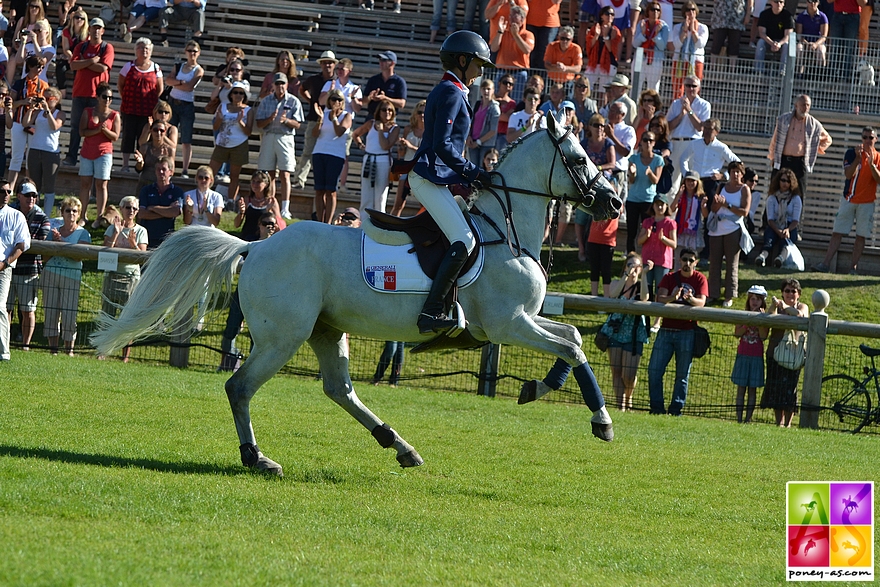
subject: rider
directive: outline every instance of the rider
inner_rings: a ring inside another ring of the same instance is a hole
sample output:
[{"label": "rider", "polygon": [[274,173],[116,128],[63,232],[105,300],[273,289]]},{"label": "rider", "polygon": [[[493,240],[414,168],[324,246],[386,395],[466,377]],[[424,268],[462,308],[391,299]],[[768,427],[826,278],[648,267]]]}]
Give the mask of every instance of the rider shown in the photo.
[{"label": "rider", "polygon": [[449,35],[442,44],[440,51],[441,64],[447,70],[439,84],[429,93],[425,110],[425,128],[421,145],[415,156],[416,162],[408,177],[411,189],[418,200],[428,211],[451,244],[434,278],[428,297],[418,318],[419,331],[423,334],[443,331],[456,326],[456,321],[445,313],[444,301],[469,255],[476,245],[476,240],[461,211],[447,187],[453,184],[491,185],[491,176],[464,157],[465,144],[471,125],[472,112],[467,100],[468,88],[482,73],[483,67],[495,67],[491,60],[489,47],[485,40],[474,32],[463,30]]}]

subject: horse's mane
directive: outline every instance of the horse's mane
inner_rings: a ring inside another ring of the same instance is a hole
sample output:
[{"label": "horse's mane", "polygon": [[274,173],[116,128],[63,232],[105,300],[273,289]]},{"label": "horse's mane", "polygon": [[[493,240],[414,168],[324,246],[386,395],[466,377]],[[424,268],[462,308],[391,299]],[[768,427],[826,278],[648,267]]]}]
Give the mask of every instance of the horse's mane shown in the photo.
[{"label": "horse's mane", "polygon": [[[547,129],[542,128],[535,131],[526,135],[521,136],[513,142],[508,144],[508,146],[501,152],[498,163],[496,164],[496,168],[501,165],[505,158],[522,143],[532,137],[541,134],[537,131],[543,130],[548,133]],[[563,128],[569,128],[568,126]]]}]

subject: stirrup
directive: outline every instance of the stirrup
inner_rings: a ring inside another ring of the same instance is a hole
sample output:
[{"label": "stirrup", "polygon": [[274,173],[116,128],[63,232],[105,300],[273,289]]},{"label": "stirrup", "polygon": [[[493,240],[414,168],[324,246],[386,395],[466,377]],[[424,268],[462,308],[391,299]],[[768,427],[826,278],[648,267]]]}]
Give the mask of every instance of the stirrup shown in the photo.
[{"label": "stirrup", "polygon": [[464,331],[466,326],[466,322],[463,309],[458,302],[454,302],[449,314],[441,313],[435,316],[430,315],[423,312],[419,315],[418,323],[420,334],[443,333],[452,338],[456,337]]}]

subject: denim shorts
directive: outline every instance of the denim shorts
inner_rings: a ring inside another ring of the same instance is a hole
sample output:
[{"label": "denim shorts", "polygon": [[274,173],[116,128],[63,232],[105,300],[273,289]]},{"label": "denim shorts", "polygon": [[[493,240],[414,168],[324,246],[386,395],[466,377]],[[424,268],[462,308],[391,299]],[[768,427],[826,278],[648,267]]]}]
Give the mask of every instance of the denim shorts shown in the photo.
[{"label": "denim shorts", "polygon": [[99,180],[109,180],[111,176],[113,158],[112,153],[107,153],[93,160],[85,157],[81,157],[80,162],[79,177],[93,177]]}]

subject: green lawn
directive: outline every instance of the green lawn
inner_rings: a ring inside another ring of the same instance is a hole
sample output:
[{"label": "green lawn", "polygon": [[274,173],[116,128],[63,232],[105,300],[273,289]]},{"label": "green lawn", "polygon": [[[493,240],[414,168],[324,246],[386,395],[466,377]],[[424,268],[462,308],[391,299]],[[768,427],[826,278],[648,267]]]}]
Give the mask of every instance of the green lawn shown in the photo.
[{"label": "green lawn", "polygon": [[399,431],[426,458],[424,467],[401,470],[391,452],[381,450],[368,432],[322,394],[318,383],[277,376],[255,398],[252,412],[260,448],[286,468],[282,481],[243,470],[221,375],[91,359],[16,353],[15,360],[3,365],[3,407],[0,424],[0,585],[550,585],[762,585],[784,582],[786,480],[872,480],[878,469],[879,438],[685,418],[653,417],[641,414],[615,414],[617,438],[610,445],[591,438],[586,408],[541,402],[521,407],[511,400],[401,388],[359,386],[363,401]]}]

